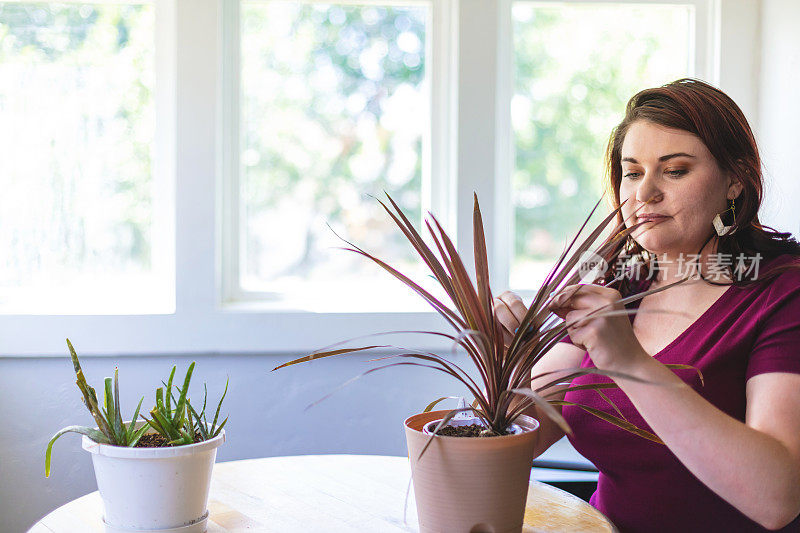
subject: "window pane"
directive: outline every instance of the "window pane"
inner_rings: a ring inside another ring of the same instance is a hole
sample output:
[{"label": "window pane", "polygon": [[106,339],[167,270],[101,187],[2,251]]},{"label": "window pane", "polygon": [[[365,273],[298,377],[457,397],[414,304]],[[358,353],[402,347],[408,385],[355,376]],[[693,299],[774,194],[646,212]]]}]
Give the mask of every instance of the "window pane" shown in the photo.
[{"label": "window pane", "polygon": [[602,193],[603,159],[611,129],[623,118],[626,101],[639,90],[691,75],[692,6],[613,4],[566,5],[549,3],[517,2],[513,8],[513,21],[515,56],[515,81],[511,112],[515,141],[515,167],[512,177],[512,198],[514,213],[514,244],[510,285],[520,289],[535,287],[564,246],[567,238],[576,231]]},{"label": "window pane", "polygon": [[153,94],[154,70],[154,12],[150,3],[124,4],[29,3],[1,2],[0,7],[0,137],[0,254],[0,306],[3,312],[57,313],[153,310],[153,182],[151,168],[154,117]]},{"label": "window pane", "polygon": [[364,287],[379,284],[402,288],[396,280],[364,258],[335,248],[344,245],[325,224],[358,246],[407,270],[414,255],[389,217],[368,194],[381,197],[383,189],[390,193],[414,222],[419,223],[421,211],[423,137],[429,122],[426,53],[427,6],[345,5],[273,1],[241,4],[241,82],[242,86],[241,201],[243,212],[240,240],[240,279],[245,291],[276,291],[296,300],[330,298],[333,281],[341,288],[355,281],[360,285],[354,296],[364,295]]}]

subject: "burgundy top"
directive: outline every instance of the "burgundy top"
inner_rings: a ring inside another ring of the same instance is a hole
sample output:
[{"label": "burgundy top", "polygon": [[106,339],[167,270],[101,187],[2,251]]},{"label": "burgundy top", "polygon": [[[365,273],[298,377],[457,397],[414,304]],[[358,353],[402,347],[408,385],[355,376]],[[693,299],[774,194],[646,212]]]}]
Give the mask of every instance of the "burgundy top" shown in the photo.
[{"label": "burgundy top", "polygon": [[[800,373],[800,269],[782,272],[774,279],[742,288],[730,286],[715,303],[672,342],[653,356],[663,363],[692,364],[704,374],[705,386],[701,386],[694,370],[675,370],[678,375],[709,402],[736,419],[745,422],[745,383],[751,376],[771,372]],[[576,450],[595,464],[600,471],[597,489],[589,502],[602,512],[623,532],[653,532],[767,531],[714,493],[685,468],[667,447],[631,434],[576,407],[564,406],[563,414],[575,433],[569,439]],[[629,421],[648,431],[653,431],[619,388],[603,390]],[[567,392],[566,400],[594,407],[615,414],[614,410],[593,390]],[[574,379],[572,385],[609,382],[609,378],[591,374]],[[767,268],[787,262],[789,255],[761,263],[761,275]],[[781,531],[800,532],[799,517]],[[581,367],[594,366],[586,353]]]}]

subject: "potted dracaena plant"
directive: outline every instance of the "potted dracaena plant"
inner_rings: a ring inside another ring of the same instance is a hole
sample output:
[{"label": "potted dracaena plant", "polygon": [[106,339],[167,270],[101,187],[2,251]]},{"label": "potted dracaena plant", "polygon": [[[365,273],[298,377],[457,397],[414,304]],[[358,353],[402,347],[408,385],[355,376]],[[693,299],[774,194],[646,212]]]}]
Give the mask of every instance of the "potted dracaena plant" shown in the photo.
[{"label": "potted dracaena plant", "polygon": [[[594,247],[594,254],[607,261],[621,250],[627,237],[641,224],[624,227],[619,206],[578,242],[600,203],[596,204],[579,231],[565,249],[542,284],[510,344],[504,344],[501,325],[494,312],[482,219],[476,195],[473,216],[475,273],[477,283],[473,283],[453,243],[431,212],[426,225],[439,257],[431,249],[391,197],[387,194],[391,208],[379,201],[430,270],[454,306],[448,306],[398,270],[346,240],[348,250],[367,257],[420,295],[454,328],[455,335],[438,331],[408,332],[445,336],[466,353],[480,378],[476,380],[448,356],[399,348],[403,352],[377,360],[385,362],[347,382],[372,372],[401,365],[415,365],[435,369],[453,377],[475,397],[472,405],[451,410],[430,411],[444,397],[431,403],[424,411],[404,421],[421,532],[484,531],[506,532],[521,531],[531,465],[538,436],[538,421],[522,413],[534,405],[567,432],[572,432],[556,406],[574,405],[639,436],[661,443],[658,437],[616,416],[591,407],[565,402],[559,394],[569,390],[556,386],[588,372],[637,380],[620,372],[607,372],[592,368],[565,369],[544,385],[531,390],[531,381],[554,373],[531,376],[533,367],[549,349],[566,336],[569,325],[551,313],[547,307],[557,292],[581,280],[581,258]],[[281,365],[275,369],[323,358],[392,347],[388,345],[341,348],[343,342]],[[490,438],[465,438],[445,435],[445,430],[461,425],[454,418],[467,411],[481,431],[465,435]],[[672,285],[620,299],[620,306]],[[598,309],[593,315],[631,314],[631,310]],[[617,221],[599,246],[593,247],[616,217]],[[599,391],[615,384],[582,385]],[[683,365],[667,365],[673,368],[694,368]]]},{"label": "potted dracaena plant", "polygon": [[118,372],[115,368],[114,379],[106,378],[103,403],[99,403],[95,390],[87,383],[72,343],[66,339],[84,403],[95,420],[97,427],[69,426],[57,432],[46,447],[45,474],[49,476],[53,443],[66,432],[82,433],[82,447],[91,453],[99,492],[104,504],[104,520],[106,532],[125,532],[136,531],[198,533],[206,531],[208,515],[207,506],[211,475],[217,448],[225,442],[224,428],[227,418],[218,424],[221,406],[227,392],[227,384],[210,425],[206,417],[207,391],[204,383],[205,394],[202,407],[198,413],[187,396],[195,362],[190,363],[181,388],[172,384],[177,367],[173,367],[167,382],[156,390],[156,404],[150,412],[150,419],[139,413],[143,399],[139,403],[130,421],[123,421],[119,397]]}]

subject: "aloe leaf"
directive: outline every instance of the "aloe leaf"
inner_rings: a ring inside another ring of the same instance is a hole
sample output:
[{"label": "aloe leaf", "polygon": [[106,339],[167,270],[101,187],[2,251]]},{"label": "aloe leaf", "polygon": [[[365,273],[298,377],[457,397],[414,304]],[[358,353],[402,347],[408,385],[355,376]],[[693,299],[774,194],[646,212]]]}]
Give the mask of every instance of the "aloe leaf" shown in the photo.
[{"label": "aloe leaf", "polygon": [[113,399],[112,378],[109,377],[104,379],[104,400],[105,414],[110,426],[113,428],[113,422],[115,418],[115,408]]},{"label": "aloe leaf", "polygon": [[[207,384],[205,383],[203,384],[204,388],[204,399],[201,414],[205,414],[207,403]],[[226,391],[227,389],[227,379],[226,381]],[[199,421],[199,416],[198,419]]]},{"label": "aloe leaf", "polygon": [[171,406],[170,399],[172,392],[172,386],[173,380],[176,370],[176,365],[173,365],[165,389],[168,393],[165,399],[166,403],[165,407],[167,412],[171,411]]},{"label": "aloe leaf", "polygon": [[227,416],[220,425],[216,429],[211,435],[212,438],[217,436],[219,435],[226,424],[228,420]]},{"label": "aloe leaf", "polygon": [[144,415],[140,415],[142,419],[146,422],[146,425],[154,429],[158,433],[162,435],[166,435],[166,430],[159,424],[157,420],[153,419],[147,419]]},{"label": "aloe leaf", "polygon": [[185,412],[186,415],[185,420],[182,424],[183,427],[186,428],[188,427],[187,431],[193,436],[196,432],[194,424],[194,419],[190,411],[191,407],[191,402],[187,399],[186,407]]},{"label": "aloe leaf", "polygon": [[66,340],[70,353],[71,358],[78,382],[78,386],[87,398],[85,402],[88,408],[90,404],[88,397],[93,399],[95,404],[97,404],[97,397],[94,389],[87,384],[79,362],[77,354],[70,340],[67,338]]},{"label": "aloe leaf", "polygon": [[156,389],[156,404],[155,409],[157,409],[160,413],[164,414],[168,414],[169,412],[164,405],[164,390],[160,387]]},{"label": "aloe leaf", "polygon": [[150,413],[153,418],[153,420],[157,421],[162,430],[162,434],[169,440],[173,440],[179,438],[179,433],[169,419],[164,416],[158,410],[154,409]]},{"label": "aloe leaf", "polygon": [[113,420],[115,437],[118,444],[124,445],[127,441],[124,424],[122,420],[121,413],[119,394],[118,372],[118,368],[115,368],[114,377],[114,416]]},{"label": "aloe leaf", "polygon": [[49,477],[50,471],[52,448],[56,440],[65,433],[72,432],[81,434],[87,436],[97,443],[106,444],[110,444],[109,440],[103,433],[96,429],[84,426],[73,425],[64,428],[58,431],[50,440],[46,449],[45,466],[45,473],[46,477]]},{"label": "aloe leaf", "polygon": [[71,357],[71,359],[73,364],[74,370],[76,374],[82,370],[80,365],[76,351],[68,337],[66,340]]},{"label": "aloe leaf", "polygon": [[181,440],[182,440],[184,444],[193,444],[194,442],[194,436],[191,434],[186,429],[180,428],[179,432],[182,438]]},{"label": "aloe leaf", "polygon": [[129,441],[128,446],[133,447],[138,443],[141,438],[147,431],[151,426],[145,424],[133,433]]},{"label": "aloe leaf", "polygon": [[226,378],[226,385],[222,396],[218,404],[212,424],[212,428],[211,431],[213,432],[217,422],[219,415],[222,403],[226,396],[228,390],[229,378]]},{"label": "aloe leaf", "polygon": [[103,416],[101,410],[96,401],[96,395],[91,387],[89,387],[81,370],[79,370],[77,376],[76,383],[84,398],[84,403],[97,423],[98,427],[105,435],[109,436],[113,433],[107,421]]},{"label": "aloe leaf", "polygon": [[[79,375],[83,376],[81,365],[80,365],[76,350],[74,348],[70,340],[67,338],[66,340],[70,353],[71,358],[76,376]],[[84,378],[83,383],[88,386]],[[96,394],[95,396],[95,403],[96,401]],[[93,390],[90,386],[89,389]]]},{"label": "aloe leaf", "polygon": [[206,424],[202,421],[201,417],[190,403],[187,406],[191,414],[197,422],[197,427],[204,441],[209,439],[209,432]]},{"label": "aloe leaf", "polygon": [[173,423],[177,425],[183,415],[183,413],[190,382],[194,368],[195,362],[193,361],[189,366],[184,381],[182,389],[181,389],[175,416],[173,419]]},{"label": "aloe leaf", "polygon": [[[134,435],[136,422],[139,416],[140,409],[143,401],[144,397],[142,397],[139,402],[135,410],[132,418],[127,430],[126,435],[126,442],[129,443],[128,446],[133,446],[135,444],[129,444],[132,440]],[[143,427],[147,427],[146,423]]]},{"label": "aloe leaf", "polygon": [[[168,396],[171,398],[172,402],[176,407],[175,410],[177,410],[178,401],[177,400],[172,391],[170,391]],[[171,417],[174,413],[174,411],[168,411],[168,416]],[[179,390],[177,386],[173,388]]]},{"label": "aloe leaf", "polygon": [[194,442],[190,441],[187,442],[186,436],[185,438],[182,434],[181,436],[175,439],[168,442],[168,445],[173,446],[179,446],[191,444]]}]

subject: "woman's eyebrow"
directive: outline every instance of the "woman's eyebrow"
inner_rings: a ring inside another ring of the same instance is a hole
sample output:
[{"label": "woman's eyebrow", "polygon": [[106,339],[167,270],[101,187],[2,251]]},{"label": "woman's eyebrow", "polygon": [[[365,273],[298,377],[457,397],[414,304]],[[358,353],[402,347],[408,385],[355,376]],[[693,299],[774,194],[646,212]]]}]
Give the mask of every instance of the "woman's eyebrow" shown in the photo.
[{"label": "woman's eyebrow", "polygon": [[677,157],[688,157],[693,158],[696,156],[686,153],[682,152],[678,152],[659,157],[659,161],[662,162]]},{"label": "woman's eyebrow", "polygon": [[[659,162],[663,162],[676,157],[686,157],[695,158],[695,156],[684,152],[679,152],[675,153],[669,154],[659,157]],[[640,163],[635,159],[636,158],[631,157],[624,157],[620,160],[623,162],[628,162],[636,164]]]}]

